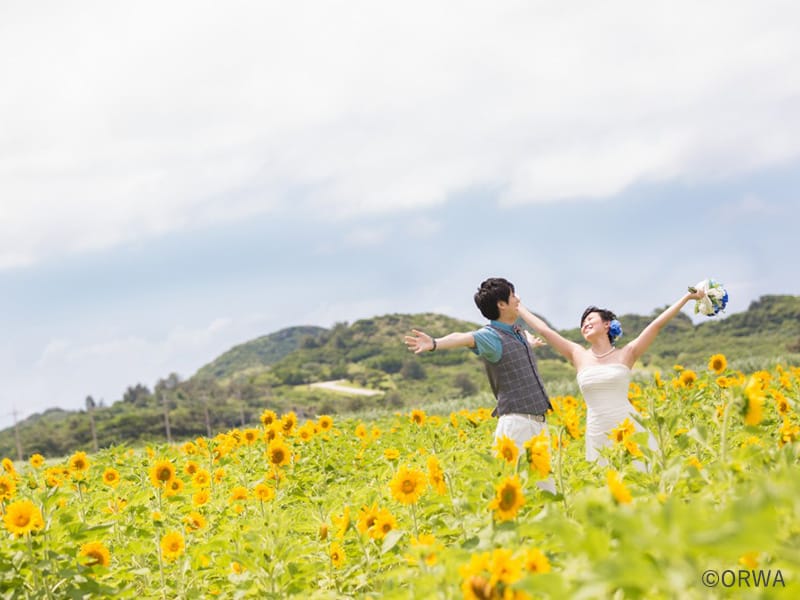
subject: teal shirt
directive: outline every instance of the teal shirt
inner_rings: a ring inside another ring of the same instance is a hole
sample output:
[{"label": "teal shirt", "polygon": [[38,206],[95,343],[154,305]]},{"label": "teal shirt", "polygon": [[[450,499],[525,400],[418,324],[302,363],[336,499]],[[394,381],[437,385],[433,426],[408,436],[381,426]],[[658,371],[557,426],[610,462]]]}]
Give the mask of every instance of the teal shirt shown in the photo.
[{"label": "teal shirt", "polygon": [[[498,362],[502,355],[502,342],[499,335],[490,326],[486,326],[472,333],[476,345],[472,350],[474,353],[492,363]],[[522,344],[528,344],[522,334],[516,333],[513,326],[498,321],[492,320],[490,325],[515,334]]]}]

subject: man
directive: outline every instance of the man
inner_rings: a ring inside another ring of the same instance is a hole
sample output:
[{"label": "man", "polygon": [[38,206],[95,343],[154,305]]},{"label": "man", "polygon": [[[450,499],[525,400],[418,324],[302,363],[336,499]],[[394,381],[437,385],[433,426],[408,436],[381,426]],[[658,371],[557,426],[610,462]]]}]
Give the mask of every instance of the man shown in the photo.
[{"label": "man", "polygon": [[[522,455],[526,442],[546,428],[545,413],[552,407],[538,371],[536,359],[530,346],[544,343],[515,327],[519,314],[520,299],[516,296],[513,284],[502,278],[491,278],[483,281],[474,296],[475,303],[484,317],[490,320],[489,324],[477,331],[465,333],[452,333],[440,338],[435,338],[421,331],[412,330],[413,335],[405,336],[405,343],[416,355],[423,352],[463,347],[471,348],[484,362],[491,387],[498,404],[492,414],[499,418],[494,436],[495,440],[504,435],[513,440]],[[555,493],[555,488],[552,480],[538,483],[540,488]]]}]

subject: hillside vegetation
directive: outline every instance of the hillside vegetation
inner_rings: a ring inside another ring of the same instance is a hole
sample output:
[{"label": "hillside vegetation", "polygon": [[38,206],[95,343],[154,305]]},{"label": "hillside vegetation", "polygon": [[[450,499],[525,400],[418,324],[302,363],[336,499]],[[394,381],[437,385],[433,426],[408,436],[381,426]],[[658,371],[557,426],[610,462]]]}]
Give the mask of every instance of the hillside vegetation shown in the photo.
[{"label": "hillside vegetation", "polygon": [[[329,329],[317,327],[291,327],[236,346],[202,368],[185,382],[174,373],[160,380],[152,390],[141,384],[130,385],[120,400],[108,406],[96,406],[87,400],[87,410],[71,411],[52,409],[24,420],[17,429],[23,456],[38,452],[50,457],[93,447],[92,419],[98,447],[164,440],[166,435],[165,412],[169,421],[171,439],[182,440],[255,423],[265,408],[280,413],[294,410],[300,418],[314,415],[352,413],[369,409],[389,411],[463,399],[489,390],[480,360],[468,351],[447,351],[415,356],[407,351],[401,337],[414,327],[440,337],[452,331],[472,331],[481,325],[436,314],[394,314],[338,324]],[[743,312],[695,324],[682,313],[667,325],[637,367],[641,377],[653,369],[667,370],[678,364],[702,371],[712,353],[725,353],[732,368],[748,371],[781,362],[800,364],[800,296],[763,296]],[[573,368],[547,347],[537,350],[541,372],[551,394],[576,393]],[[308,387],[310,383],[345,379],[347,385],[381,391],[379,395],[367,397]],[[648,315],[621,315],[625,333],[622,342],[633,339],[661,308]],[[18,457],[13,428],[0,432],[0,456]],[[581,342],[578,328],[562,331],[566,337]]]}]

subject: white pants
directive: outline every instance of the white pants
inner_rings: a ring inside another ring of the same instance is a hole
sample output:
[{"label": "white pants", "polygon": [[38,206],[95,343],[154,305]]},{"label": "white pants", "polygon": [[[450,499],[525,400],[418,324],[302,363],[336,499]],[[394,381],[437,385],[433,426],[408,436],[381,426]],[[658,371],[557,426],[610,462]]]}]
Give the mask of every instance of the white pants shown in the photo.
[{"label": "white pants", "polygon": [[[535,421],[524,416],[516,415],[503,415],[498,418],[497,425],[494,436],[494,443],[496,444],[498,438],[504,435],[514,441],[521,457],[525,456],[526,450],[524,446],[529,440],[543,431],[547,432],[547,427],[546,422]],[[541,490],[556,494],[556,488],[552,477],[547,478],[549,479],[537,481],[536,486]]]}]

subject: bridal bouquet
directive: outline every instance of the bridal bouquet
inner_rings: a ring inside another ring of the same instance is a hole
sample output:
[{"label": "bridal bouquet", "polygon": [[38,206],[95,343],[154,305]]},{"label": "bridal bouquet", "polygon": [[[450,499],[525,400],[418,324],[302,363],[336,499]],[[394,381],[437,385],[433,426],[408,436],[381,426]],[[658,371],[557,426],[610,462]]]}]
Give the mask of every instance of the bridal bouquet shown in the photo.
[{"label": "bridal bouquet", "polygon": [[690,292],[703,291],[705,296],[696,301],[694,310],[695,314],[700,313],[707,316],[714,316],[724,310],[728,301],[728,294],[723,285],[709,278],[700,282],[695,286],[691,286],[688,288]]}]

